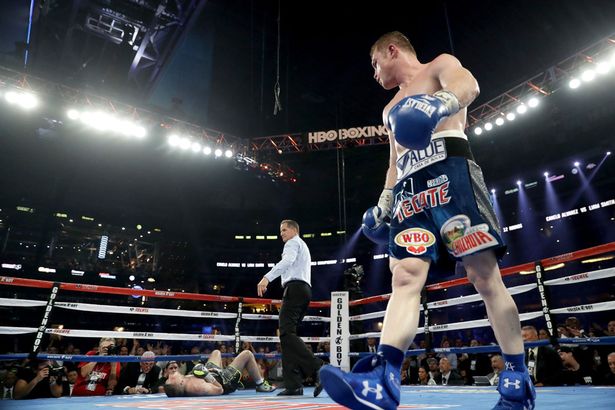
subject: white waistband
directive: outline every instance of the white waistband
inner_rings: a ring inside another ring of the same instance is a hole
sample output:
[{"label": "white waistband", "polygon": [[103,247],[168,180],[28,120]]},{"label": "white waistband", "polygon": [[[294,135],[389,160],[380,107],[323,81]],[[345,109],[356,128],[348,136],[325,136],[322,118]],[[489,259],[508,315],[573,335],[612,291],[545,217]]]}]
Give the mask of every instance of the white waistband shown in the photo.
[{"label": "white waistband", "polygon": [[449,137],[461,138],[465,140],[468,140],[468,138],[463,131],[457,130],[445,130],[435,133],[433,133],[431,139],[433,140],[438,138]]}]

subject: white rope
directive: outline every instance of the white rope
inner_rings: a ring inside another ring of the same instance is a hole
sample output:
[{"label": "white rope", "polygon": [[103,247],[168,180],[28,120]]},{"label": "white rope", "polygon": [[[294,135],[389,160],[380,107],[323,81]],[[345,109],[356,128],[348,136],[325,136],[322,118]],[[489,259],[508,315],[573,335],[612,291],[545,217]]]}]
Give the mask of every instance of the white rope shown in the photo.
[{"label": "white rope", "polygon": [[[179,317],[214,318],[233,319],[237,317],[237,313],[187,310],[167,309],[143,307],[137,307],[110,305],[100,305],[83,303],[61,302],[56,302],[54,307],[72,310],[105,313],[136,314],[143,315],[168,316]],[[0,298],[0,306],[27,307],[45,306],[47,302],[45,301],[20,299]],[[279,315],[249,314],[243,314],[241,318],[252,320],[279,320]],[[330,322],[330,317],[312,316],[305,316],[303,321]]]},{"label": "white rope", "polygon": [[0,334],[24,334],[35,333],[38,329],[39,328],[25,327],[10,327],[0,326]]},{"label": "white rope", "polygon": [[203,341],[232,341],[236,338],[231,335],[196,334],[165,333],[149,332],[128,332],[89,330],[73,329],[47,329],[45,333],[52,334],[56,334],[68,337],[89,337],[100,338],[104,337],[121,338],[149,339],[160,340],[180,340]]},{"label": "white rope", "polygon": [[[438,308],[443,308],[468,303],[482,301],[481,295],[477,293],[472,295],[464,296],[438,301],[430,302],[427,304],[429,309]],[[528,284],[507,288],[508,292],[512,295],[514,295],[527,292],[537,287],[537,283]],[[386,311],[378,311],[365,314],[355,315],[350,317],[350,320],[364,320],[384,317]],[[423,310],[422,305],[419,309]]]},{"label": "white rope", "polygon": [[566,285],[579,283],[582,282],[591,281],[615,276],[615,268],[608,268],[606,269],[598,270],[585,273],[576,274],[556,279],[548,280],[543,283],[547,286]]},{"label": "white rope", "polygon": [[187,310],[165,309],[142,307],[136,307],[109,305],[99,305],[83,303],[56,302],[54,307],[83,311],[107,313],[137,314],[144,315],[169,316],[181,317],[216,318],[236,318],[238,314],[230,312],[219,312],[201,311]]},{"label": "white rope", "polygon": [[586,313],[604,311],[611,310],[615,310],[615,301],[609,301],[605,302],[601,302],[592,304],[580,305],[569,307],[555,309],[551,309],[550,312],[556,314],[560,314],[567,313],[565,314],[576,313]]},{"label": "white rope", "polygon": [[21,307],[27,307],[44,306],[48,303],[45,301],[30,300],[22,299],[0,298],[0,306]]}]

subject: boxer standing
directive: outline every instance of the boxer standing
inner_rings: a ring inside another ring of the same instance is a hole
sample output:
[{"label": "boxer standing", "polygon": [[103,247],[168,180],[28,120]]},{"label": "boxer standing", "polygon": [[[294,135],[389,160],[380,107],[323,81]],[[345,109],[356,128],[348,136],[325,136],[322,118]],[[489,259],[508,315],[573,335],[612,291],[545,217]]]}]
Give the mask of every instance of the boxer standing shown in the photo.
[{"label": "boxer standing", "polygon": [[387,227],[383,218],[391,217],[388,239],[392,280],[392,294],[387,307],[378,353],[360,360],[349,374],[329,365],[320,370],[321,383],[334,400],[353,409],[396,409],[400,400],[400,369],[405,353],[416,334],[419,318],[420,293],[425,283],[431,262],[436,262],[445,251],[456,260],[462,261],[470,281],[482,297],[497,340],[503,352],[505,367],[499,380],[498,390],[502,396],[494,409],[534,409],[535,391],[524,363],[524,350],[517,307],[502,281],[496,258],[504,253],[505,246],[500,236],[500,228],[491,205],[480,167],[474,162],[464,130],[466,123],[466,107],[479,95],[479,87],[474,77],[453,55],[442,54],[428,63],[421,63],[408,39],[398,31],[382,35],[371,48],[371,57],[375,80],[385,89],[399,88],[396,95],[384,109],[383,120],[389,132],[390,158],[384,189],[376,207],[366,212],[364,232],[368,235],[377,230],[379,238]]},{"label": "boxer standing", "polygon": [[[311,259],[310,252],[306,244],[299,236],[299,226],[297,222],[292,220],[283,220],[280,226],[280,236],[285,244],[281,261],[274,266],[262,279],[257,286],[258,297],[262,297],[271,281],[281,276],[281,283],[284,289],[282,304],[279,315],[279,325],[282,354],[283,379],[285,389],[277,395],[286,396],[303,395],[302,383],[303,379],[314,375],[317,381],[318,371],[324,362],[320,359],[316,358],[297,334],[297,327],[301,322],[306,313],[311,297]],[[316,398],[322,389],[318,380],[314,392]]]}]

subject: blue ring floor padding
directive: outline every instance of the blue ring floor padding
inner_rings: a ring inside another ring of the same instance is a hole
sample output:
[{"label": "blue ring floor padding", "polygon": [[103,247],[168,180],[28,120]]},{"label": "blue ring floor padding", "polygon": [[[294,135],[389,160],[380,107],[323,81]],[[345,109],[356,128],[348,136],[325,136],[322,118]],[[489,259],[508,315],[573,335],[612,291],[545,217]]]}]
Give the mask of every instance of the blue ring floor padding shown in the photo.
[{"label": "blue ring floor padding", "polygon": [[[90,410],[123,409],[205,409],[209,410],[234,409],[248,410],[305,409],[315,410],[342,409],[343,407],[336,404],[323,392],[319,398],[312,398],[313,388],[304,388],[304,396],[286,397],[276,397],[278,390],[272,393],[256,393],[252,390],[238,391],[226,396],[174,398],[168,398],[164,394],[123,396],[69,397],[29,400],[0,400],[0,409],[28,409],[55,410],[86,409]],[[474,410],[491,409],[500,397],[494,387],[412,386],[403,386],[400,409],[463,409]],[[576,410],[585,409],[597,410],[615,409],[615,387],[579,386],[577,387],[545,387],[537,388],[536,409]]]}]

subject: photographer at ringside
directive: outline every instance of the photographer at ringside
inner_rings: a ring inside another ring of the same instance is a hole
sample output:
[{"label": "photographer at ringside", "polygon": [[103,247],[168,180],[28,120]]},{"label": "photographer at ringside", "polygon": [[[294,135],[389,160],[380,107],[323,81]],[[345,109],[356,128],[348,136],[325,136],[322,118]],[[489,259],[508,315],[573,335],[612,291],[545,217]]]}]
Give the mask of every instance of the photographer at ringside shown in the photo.
[{"label": "photographer at ringside", "polygon": [[[78,366],[78,375],[73,389],[72,396],[92,396],[111,395],[117,384],[120,373],[120,362],[81,362]],[[85,353],[89,356],[100,355],[100,356],[115,355],[119,354],[119,348],[115,344],[114,338],[101,338],[99,343],[98,352],[94,350]]]},{"label": "photographer at ringside", "polygon": [[32,359],[24,368],[19,369],[13,393],[13,399],[20,399],[54,398],[61,397],[62,391],[61,377],[63,374],[64,367],[52,368],[49,360]]}]

